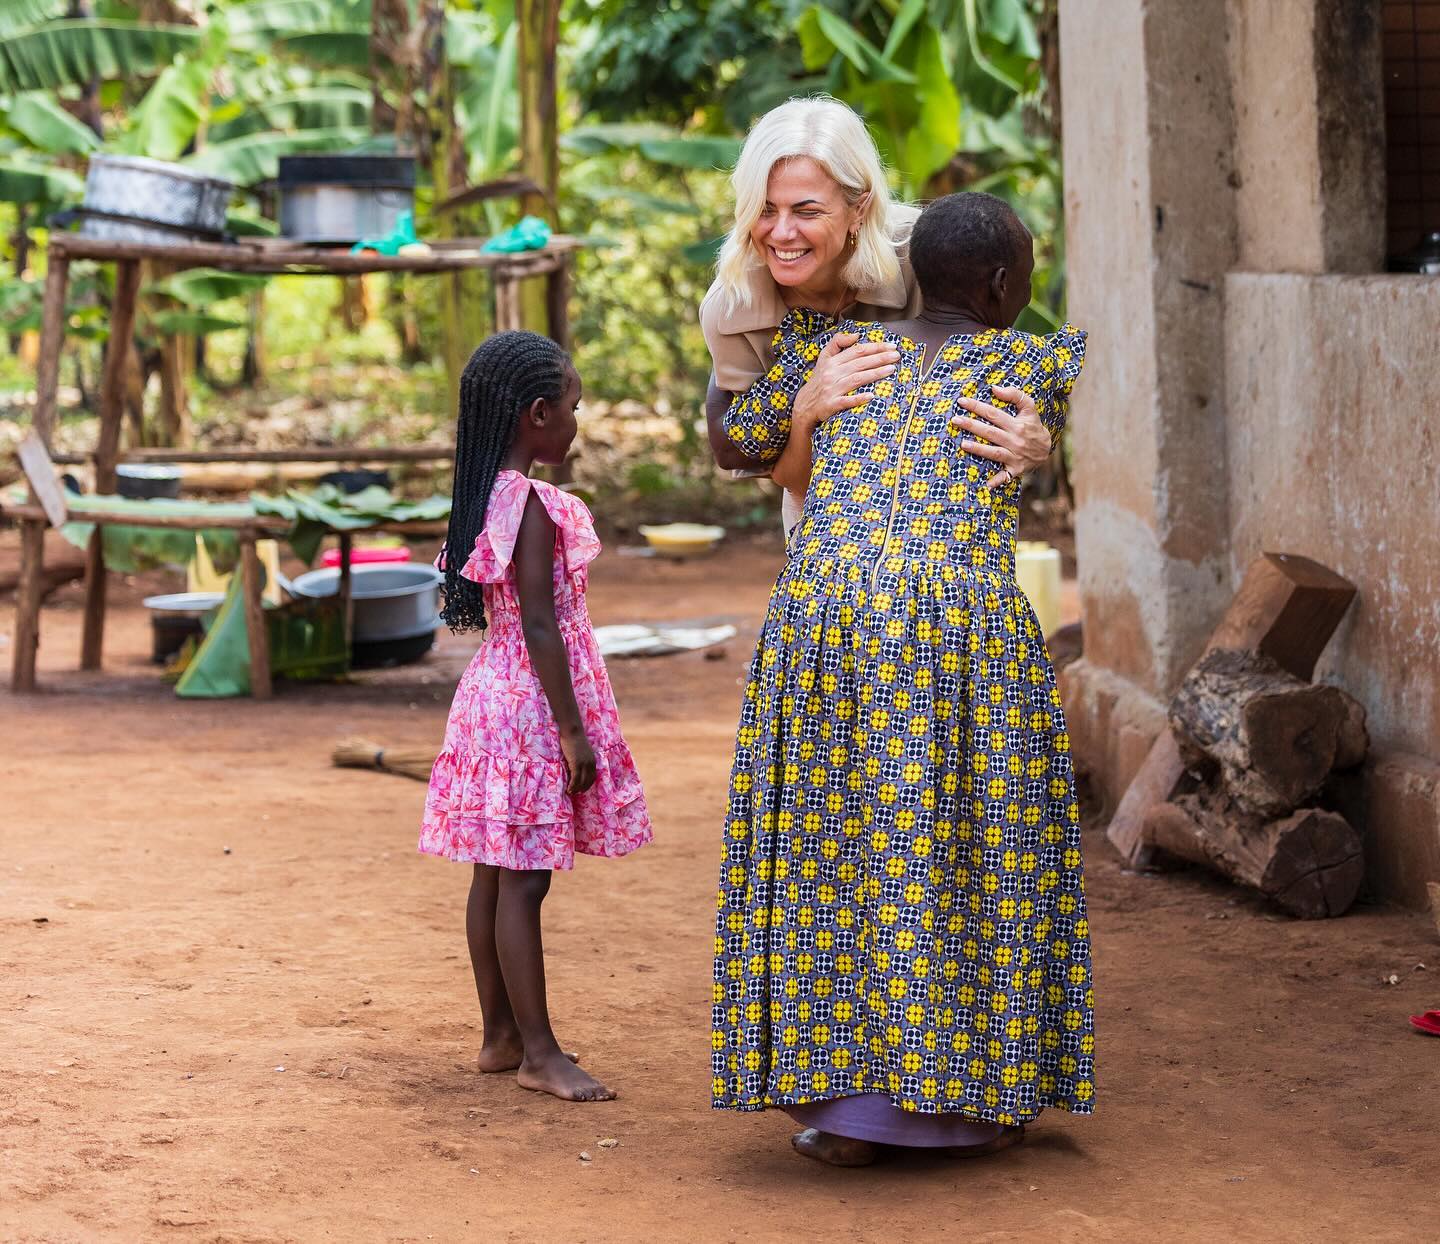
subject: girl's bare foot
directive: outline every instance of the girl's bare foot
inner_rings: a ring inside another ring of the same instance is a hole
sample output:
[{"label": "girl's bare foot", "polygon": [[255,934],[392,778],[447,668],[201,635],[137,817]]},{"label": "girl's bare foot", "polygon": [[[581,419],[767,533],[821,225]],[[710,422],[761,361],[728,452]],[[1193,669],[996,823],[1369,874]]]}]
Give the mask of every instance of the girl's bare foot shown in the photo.
[{"label": "girl's bare foot", "polygon": [[880,1147],[872,1142],[835,1135],[812,1128],[808,1128],[792,1136],[792,1146],[802,1155],[833,1166],[842,1167],[857,1167],[872,1164],[880,1154]]},{"label": "girl's bare foot", "polygon": [[617,1095],[578,1066],[563,1052],[557,1050],[554,1054],[538,1059],[525,1059],[517,1070],[517,1082],[521,1087],[534,1091],[549,1093],[563,1100],[581,1102],[613,1100]]},{"label": "girl's bare foot", "polygon": [[[477,1057],[477,1068],[483,1073],[496,1073],[517,1070],[523,1062],[523,1044],[518,1033],[511,1036],[486,1038]],[[564,1056],[573,1063],[578,1063],[581,1057],[575,1052],[565,1052]]]}]

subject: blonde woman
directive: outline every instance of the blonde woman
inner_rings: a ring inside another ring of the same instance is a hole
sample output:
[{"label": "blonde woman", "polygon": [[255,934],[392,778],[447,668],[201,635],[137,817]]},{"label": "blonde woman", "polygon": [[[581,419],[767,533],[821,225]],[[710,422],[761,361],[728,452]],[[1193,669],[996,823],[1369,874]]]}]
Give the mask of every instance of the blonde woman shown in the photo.
[{"label": "blonde woman", "polygon": [[[906,254],[909,233],[918,211],[891,198],[880,157],[860,117],[844,103],[824,97],[788,100],[755,122],[734,169],[735,223],[721,251],[716,277],[700,307],[700,320],[714,369],[706,406],[710,442],[719,466],[770,476],[785,490],[783,513],[787,535],[798,519],[811,471],[811,432],[828,418],[869,400],[855,390],[888,376],[900,357],[885,343],[863,343],[851,334],[838,334],[817,361],[811,380],[796,395],[789,436],[783,455],[768,468],[743,454],[726,436],[721,422],[733,398],[748,391],[773,366],[772,339],[782,318],[790,309],[805,308],[858,321],[908,319],[920,312],[921,300]],[[961,399],[971,417],[957,417],[954,426],[970,438],[959,447],[997,463],[994,483],[1008,482],[1048,460],[1052,441],[1027,393],[1000,387],[994,394],[1014,412],[971,399]]]}]

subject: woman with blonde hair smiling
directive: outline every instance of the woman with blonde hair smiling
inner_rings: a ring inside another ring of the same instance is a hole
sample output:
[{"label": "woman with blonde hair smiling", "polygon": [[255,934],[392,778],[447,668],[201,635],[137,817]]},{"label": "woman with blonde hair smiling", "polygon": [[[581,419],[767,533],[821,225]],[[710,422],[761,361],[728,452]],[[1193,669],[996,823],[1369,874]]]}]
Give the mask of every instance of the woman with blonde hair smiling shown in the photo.
[{"label": "woman with blonde hair smiling", "polygon": [[[838,334],[817,360],[811,380],[797,393],[785,453],[768,469],[745,455],[726,437],[721,422],[732,401],[761,379],[773,364],[772,339],[786,312],[801,307],[858,322],[912,318],[922,304],[907,258],[908,240],[918,209],[892,200],[879,154],[859,115],[838,100],[821,97],[788,100],[755,122],[734,169],[735,223],[721,250],[715,280],[700,307],[700,321],[714,368],[706,409],[710,440],[718,465],[770,476],[785,489],[783,513],[787,535],[798,517],[811,470],[811,434],[820,423],[868,400],[855,390],[887,377],[900,357],[885,343],[862,343],[852,334]],[[961,400],[971,417],[956,417],[954,428],[970,437],[960,448],[992,460],[1000,468],[991,481],[1006,484],[1049,459],[1051,440],[1028,394],[1002,387],[993,396],[1014,407],[1012,413],[973,399]]]}]

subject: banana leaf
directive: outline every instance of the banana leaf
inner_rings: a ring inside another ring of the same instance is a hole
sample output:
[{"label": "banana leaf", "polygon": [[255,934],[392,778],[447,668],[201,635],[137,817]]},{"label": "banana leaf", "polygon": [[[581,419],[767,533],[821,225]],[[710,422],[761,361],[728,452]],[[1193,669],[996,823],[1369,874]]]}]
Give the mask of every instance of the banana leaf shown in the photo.
[{"label": "banana leaf", "polygon": [[29,27],[63,16],[68,7],[68,0],[4,0],[0,5],[0,38],[7,38]]},{"label": "banana leaf", "polygon": [[48,154],[87,154],[100,146],[100,139],[90,128],[71,115],[45,92],[25,92],[15,97],[6,112],[5,124],[20,135],[33,147]]},{"label": "banana leaf", "polygon": [[203,33],[195,27],[86,20],[52,22],[0,40],[0,92],[11,93],[86,84],[93,79],[135,78],[156,72],[184,53],[199,47]]},{"label": "banana leaf", "polygon": [[190,168],[211,173],[243,186],[274,178],[278,172],[278,158],[283,155],[314,151],[334,152],[351,150],[371,137],[367,129],[346,126],[319,130],[308,130],[290,134],[267,132],[249,134],[223,142],[214,142],[183,162]]}]

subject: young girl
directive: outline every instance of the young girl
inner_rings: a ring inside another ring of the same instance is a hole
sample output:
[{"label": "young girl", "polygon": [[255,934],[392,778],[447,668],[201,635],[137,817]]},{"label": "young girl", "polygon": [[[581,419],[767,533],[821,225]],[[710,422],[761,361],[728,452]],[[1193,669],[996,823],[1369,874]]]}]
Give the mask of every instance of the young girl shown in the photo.
[{"label": "young girl", "polygon": [[600,551],[590,514],[582,501],[528,475],[533,463],[561,463],[574,439],[582,383],[565,353],[550,339],[525,331],[493,335],[474,352],[462,376],[453,501],[446,548],[443,618],[454,631],[489,629],[455,692],[444,744],[432,771],[418,849],[475,866],[465,926],[485,1031],[477,1065],[485,1072],[516,1071],[519,1085],[572,1101],[609,1100],[616,1096],[561,1050],[551,1029],[546,1000],[540,912],[554,869],[571,869],[575,853],[623,856],[651,839],[651,825],[635,764],[622,737],[616,705],[585,605],[588,565]]}]

